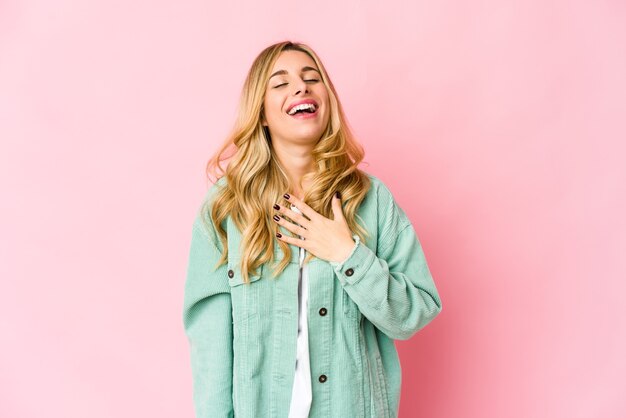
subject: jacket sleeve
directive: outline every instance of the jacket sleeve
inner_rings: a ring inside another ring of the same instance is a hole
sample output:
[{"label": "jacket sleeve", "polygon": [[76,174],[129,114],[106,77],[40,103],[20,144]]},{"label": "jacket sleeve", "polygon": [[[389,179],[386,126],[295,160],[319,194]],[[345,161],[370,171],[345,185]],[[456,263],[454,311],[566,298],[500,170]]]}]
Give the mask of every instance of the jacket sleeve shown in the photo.
[{"label": "jacket sleeve", "polygon": [[184,291],[183,324],[189,343],[193,385],[193,399],[196,417],[203,418],[233,417],[232,392],[232,318],[230,288],[227,279],[227,264],[222,265],[214,271],[214,267],[221,254],[215,244],[217,238],[214,231],[209,232],[198,216],[193,223],[186,281]]},{"label": "jacket sleeve", "polygon": [[420,243],[412,224],[403,211],[396,203],[388,190],[383,186],[381,200],[379,204],[379,242],[376,252],[358,240],[358,236],[354,235],[355,244],[349,256],[342,262],[331,263],[337,277],[347,294],[355,303],[363,315],[379,329],[392,339],[407,340],[425,326],[442,311],[442,303],[430,272]]}]

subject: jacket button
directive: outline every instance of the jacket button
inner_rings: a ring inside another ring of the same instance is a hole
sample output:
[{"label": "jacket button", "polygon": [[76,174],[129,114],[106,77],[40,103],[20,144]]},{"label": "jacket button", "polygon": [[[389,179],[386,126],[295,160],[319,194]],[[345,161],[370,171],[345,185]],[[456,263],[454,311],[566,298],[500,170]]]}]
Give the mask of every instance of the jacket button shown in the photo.
[{"label": "jacket button", "polygon": [[323,374],[319,376],[319,380],[322,384],[323,383],[327,381],[327,376]]},{"label": "jacket button", "polygon": [[229,278],[233,278],[234,276],[234,272],[231,268],[231,270],[228,270],[228,276]]},{"label": "jacket button", "polygon": [[355,271],[351,268],[350,268],[345,271],[346,276],[352,276],[354,272]]},{"label": "jacket button", "polygon": [[323,307],[319,310],[319,314],[322,316],[325,316],[327,312],[327,309]]}]

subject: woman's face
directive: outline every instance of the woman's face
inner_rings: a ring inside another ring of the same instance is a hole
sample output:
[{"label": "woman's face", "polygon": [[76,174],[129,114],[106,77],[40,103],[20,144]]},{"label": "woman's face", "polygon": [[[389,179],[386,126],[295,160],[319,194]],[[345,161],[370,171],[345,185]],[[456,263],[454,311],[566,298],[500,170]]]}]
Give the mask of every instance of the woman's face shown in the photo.
[{"label": "woman's face", "polygon": [[[284,141],[304,144],[308,143],[316,144],[325,130],[329,121],[328,92],[314,61],[308,54],[300,51],[289,50],[281,52],[271,72],[264,100],[264,116],[263,125],[268,126],[272,141]],[[292,115],[294,105],[302,104],[309,105]],[[315,108],[309,107],[311,103]],[[314,113],[309,113],[312,109]]]}]

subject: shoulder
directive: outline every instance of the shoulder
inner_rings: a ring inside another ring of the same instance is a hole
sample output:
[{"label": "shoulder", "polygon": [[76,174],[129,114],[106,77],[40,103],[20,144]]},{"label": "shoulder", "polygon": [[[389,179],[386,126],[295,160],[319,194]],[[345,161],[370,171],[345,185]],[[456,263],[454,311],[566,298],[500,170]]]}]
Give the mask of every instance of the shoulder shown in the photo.
[{"label": "shoulder", "polygon": [[378,177],[370,173],[367,172],[365,173],[370,180],[370,188],[367,194],[371,194],[375,196],[377,201],[384,204],[394,200],[392,193],[388,186]]},{"label": "shoulder", "polygon": [[227,180],[226,175],[222,177],[218,178],[215,183],[212,183],[208,188],[206,193],[205,194],[205,201],[210,198],[217,192],[224,188],[227,184]]},{"label": "shoulder", "polygon": [[216,180],[216,182],[211,184],[208,188],[204,194],[201,204],[200,210],[204,211],[212,205],[215,198],[218,192],[222,190],[226,185],[226,177],[224,176]]},{"label": "shoulder", "polygon": [[398,203],[392,192],[390,187],[382,180],[378,177],[370,173],[366,173],[370,179],[371,183],[368,193],[368,199],[370,200],[372,208],[376,207],[376,221],[379,233],[383,241],[386,240],[392,241],[400,232],[411,224],[410,220],[403,209]]},{"label": "shoulder", "polygon": [[384,208],[402,211],[403,212],[398,203],[392,192],[390,187],[382,180],[378,177],[370,173],[366,173],[370,180],[370,187],[368,194],[376,201],[378,209],[384,209]]},{"label": "shoulder", "polygon": [[211,184],[205,192],[200,203],[199,207],[196,212],[195,218],[193,223],[193,227],[200,231],[204,235],[209,238],[218,246],[219,246],[217,235],[211,216],[211,209],[217,194],[226,184],[226,177],[224,176],[216,180],[216,182]]}]

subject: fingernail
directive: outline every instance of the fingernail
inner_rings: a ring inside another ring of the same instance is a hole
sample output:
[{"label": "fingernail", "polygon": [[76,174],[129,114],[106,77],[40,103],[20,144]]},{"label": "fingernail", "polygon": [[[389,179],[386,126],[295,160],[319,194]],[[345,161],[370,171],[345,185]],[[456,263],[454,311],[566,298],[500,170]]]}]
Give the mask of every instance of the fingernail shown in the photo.
[{"label": "fingernail", "polygon": [[285,199],[287,199],[287,201],[290,197],[290,195],[286,193],[287,194],[284,194]]},{"label": "fingernail", "polygon": [[279,208],[281,207],[277,204],[274,204],[273,208],[277,210],[281,209]]},{"label": "fingernail", "polygon": [[279,233],[276,233],[276,236],[280,238],[281,237],[283,236]]},{"label": "fingernail", "polygon": [[279,221],[280,219],[277,215],[273,215],[273,219],[276,221]]},{"label": "fingernail", "polygon": [[336,191],[336,197],[340,199],[341,199],[341,193],[338,191]]}]

